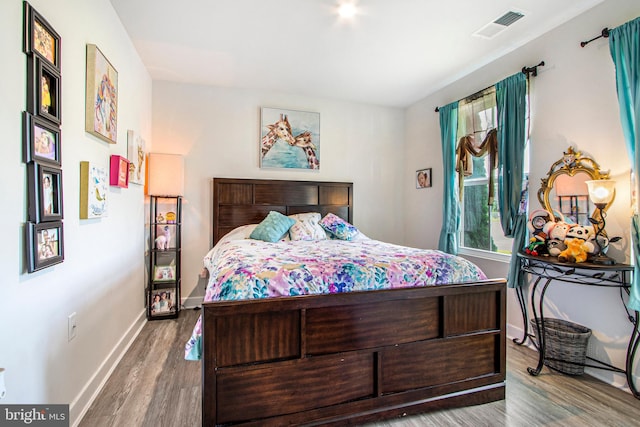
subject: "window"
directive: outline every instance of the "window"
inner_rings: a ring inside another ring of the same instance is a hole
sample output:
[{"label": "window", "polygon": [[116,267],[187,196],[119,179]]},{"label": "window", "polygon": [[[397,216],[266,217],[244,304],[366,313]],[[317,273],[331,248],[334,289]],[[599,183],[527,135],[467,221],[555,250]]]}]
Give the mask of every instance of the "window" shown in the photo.
[{"label": "window", "polygon": [[[495,88],[492,87],[464,100],[459,102],[457,138],[458,142],[456,169],[458,173],[461,210],[460,246],[462,252],[472,253],[476,250],[511,255],[512,238],[505,237],[501,226],[498,199],[497,139],[494,131],[497,127],[497,110]],[[528,176],[528,146],[525,158],[525,171]],[[466,144],[466,152],[460,148],[462,144]],[[463,156],[467,157],[463,160],[459,160]],[[491,138],[496,138],[492,143]]]}]

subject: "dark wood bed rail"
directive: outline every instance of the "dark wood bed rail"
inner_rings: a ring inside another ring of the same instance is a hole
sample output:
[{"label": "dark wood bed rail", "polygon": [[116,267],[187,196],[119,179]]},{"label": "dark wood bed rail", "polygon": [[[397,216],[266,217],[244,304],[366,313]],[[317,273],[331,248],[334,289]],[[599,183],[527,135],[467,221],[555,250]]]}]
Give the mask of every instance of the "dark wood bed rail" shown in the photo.
[{"label": "dark wood bed rail", "polygon": [[506,287],[504,280],[489,280],[484,282],[426,287],[258,300],[204,303],[203,328],[210,333],[204,335],[203,396],[203,425],[343,425],[440,408],[483,403],[504,398],[506,365],[505,306]]}]

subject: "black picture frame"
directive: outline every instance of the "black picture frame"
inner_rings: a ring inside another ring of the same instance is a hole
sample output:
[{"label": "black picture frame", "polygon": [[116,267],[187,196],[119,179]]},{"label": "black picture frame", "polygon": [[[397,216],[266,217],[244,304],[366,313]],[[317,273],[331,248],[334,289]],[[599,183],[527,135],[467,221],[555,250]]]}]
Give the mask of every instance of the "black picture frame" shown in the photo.
[{"label": "black picture frame", "polygon": [[177,309],[176,302],[176,291],[172,288],[161,288],[151,291],[149,294],[149,311],[151,317],[160,317],[172,315],[175,315]]},{"label": "black picture frame", "polygon": [[27,271],[31,273],[51,266],[63,262],[64,258],[63,224],[60,220],[53,222],[48,222],[37,224],[31,222],[27,223],[27,240],[28,254]]},{"label": "black picture frame", "polygon": [[27,54],[33,54],[38,56],[60,72],[61,70],[61,65],[60,61],[61,57],[61,37],[53,28],[46,19],[31,6],[28,2],[23,1],[24,23],[24,34],[23,51]]},{"label": "black picture frame", "polygon": [[27,111],[37,117],[41,117],[59,125],[61,124],[61,77],[58,71],[38,56],[33,55],[27,57]]},{"label": "black picture frame", "polygon": [[61,166],[61,133],[59,127],[48,121],[33,115],[25,111],[23,114],[23,142],[24,162],[27,163],[34,161],[42,163],[47,163],[56,166]]},{"label": "black picture frame", "polygon": [[428,188],[432,187],[432,168],[424,168],[426,169],[416,170],[416,189]]},{"label": "black picture frame", "polygon": [[63,198],[62,169],[36,162],[27,163],[28,183],[28,220],[35,223],[54,221],[58,221],[63,219]]}]

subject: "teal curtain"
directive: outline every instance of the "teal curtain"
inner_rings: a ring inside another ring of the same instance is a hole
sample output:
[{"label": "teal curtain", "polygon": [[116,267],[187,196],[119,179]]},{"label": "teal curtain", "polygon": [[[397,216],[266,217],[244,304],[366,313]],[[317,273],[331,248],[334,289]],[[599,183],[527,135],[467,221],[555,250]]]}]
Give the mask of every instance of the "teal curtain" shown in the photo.
[{"label": "teal curtain", "polygon": [[457,195],[455,164],[456,154],[456,139],[458,115],[458,101],[439,108],[439,112],[441,136],[443,163],[444,189],[443,187],[443,214],[442,227],[438,245],[439,250],[456,255],[458,252],[458,233],[460,225],[460,207]]},{"label": "teal curtain", "polygon": [[527,77],[524,73],[520,72],[501,81],[496,84],[496,97],[498,116],[498,198],[501,225],[505,236],[513,238],[512,253],[508,281],[508,287],[521,286],[523,277],[520,267],[520,261],[516,254],[523,248],[526,235],[526,213],[519,213],[521,194],[523,189],[525,148],[527,140],[526,129],[527,103]]},{"label": "teal curtain", "polygon": [[[616,77],[616,85],[622,126],[628,155],[631,162],[631,167],[636,180],[640,179],[640,151],[636,147],[640,139],[640,17],[610,31],[609,43],[611,55],[615,65]],[[640,311],[640,242],[639,225],[640,219],[637,213],[632,219],[632,233],[635,262],[635,269],[630,298],[628,305],[631,310]]]}]

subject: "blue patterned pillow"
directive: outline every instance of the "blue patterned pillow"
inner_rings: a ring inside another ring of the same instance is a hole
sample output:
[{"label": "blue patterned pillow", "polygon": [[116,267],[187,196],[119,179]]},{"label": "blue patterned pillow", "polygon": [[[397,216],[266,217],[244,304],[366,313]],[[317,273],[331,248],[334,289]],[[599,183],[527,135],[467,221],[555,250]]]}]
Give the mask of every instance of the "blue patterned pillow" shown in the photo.
[{"label": "blue patterned pillow", "polygon": [[334,236],[339,239],[346,240],[350,240],[359,234],[359,230],[354,226],[336,215],[329,212],[319,223],[320,225]]},{"label": "blue patterned pillow", "polygon": [[268,242],[276,242],[282,238],[296,221],[295,220],[275,211],[270,211],[266,218],[254,229],[250,236],[251,239],[262,240]]}]

